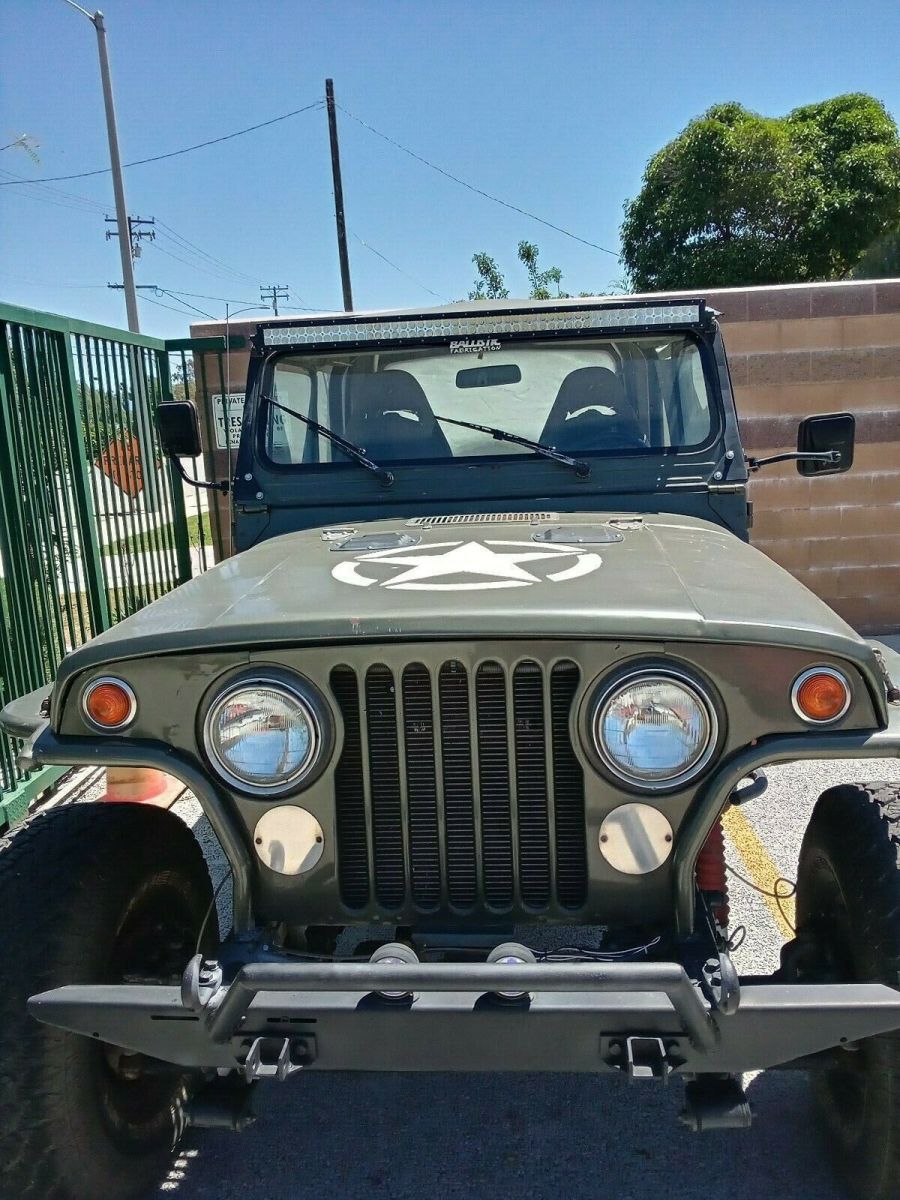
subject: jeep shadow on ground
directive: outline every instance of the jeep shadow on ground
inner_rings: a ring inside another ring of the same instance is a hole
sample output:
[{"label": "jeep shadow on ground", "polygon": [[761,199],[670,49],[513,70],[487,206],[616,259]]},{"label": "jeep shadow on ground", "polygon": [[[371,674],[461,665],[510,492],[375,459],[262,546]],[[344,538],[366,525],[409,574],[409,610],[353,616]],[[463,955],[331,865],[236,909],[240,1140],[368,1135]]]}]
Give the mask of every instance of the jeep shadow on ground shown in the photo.
[{"label": "jeep shadow on ground", "polygon": [[655,1200],[661,1196],[698,1200],[727,1185],[729,1200],[844,1200],[831,1177],[812,1118],[807,1081],[801,1074],[767,1072],[750,1081],[747,1093],[757,1112],[749,1131],[694,1135],[677,1124],[683,1087],[676,1081],[667,1088],[648,1085],[632,1096],[625,1080],[584,1075],[311,1074],[259,1095],[259,1123],[241,1137],[212,1132],[190,1134],[173,1173],[158,1194],[185,1200],[229,1200],[261,1195],[268,1200],[293,1200],[300,1187],[320,1200],[358,1200],[381,1196],[396,1200],[487,1200],[498,1195],[529,1196],[531,1200],[596,1200],[614,1193],[618,1200]]}]

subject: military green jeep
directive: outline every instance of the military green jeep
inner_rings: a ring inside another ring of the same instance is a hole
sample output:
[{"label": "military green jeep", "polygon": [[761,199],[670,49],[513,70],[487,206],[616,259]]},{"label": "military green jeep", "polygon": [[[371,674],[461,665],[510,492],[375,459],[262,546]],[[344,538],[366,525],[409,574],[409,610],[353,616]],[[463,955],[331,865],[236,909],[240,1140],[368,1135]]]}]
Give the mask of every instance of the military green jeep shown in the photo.
[{"label": "military green jeep", "polygon": [[[316,1070],[608,1072],[647,1085],[683,1078],[685,1124],[695,1130],[746,1126],[751,1117],[740,1073],[773,1066],[810,1070],[838,1169],[870,1200],[900,1195],[900,790],[883,785],[833,787],[819,798],[800,853],[796,930],[774,975],[740,978],[732,962],[721,816],[763,795],[767,763],[900,754],[899,657],[864,640],[797,581],[749,545],[748,474],[768,462],[744,456],[717,317],[700,299],[613,298],[268,321],[256,332],[231,497],[237,554],[66,657],[52,691],[15,701],[1,718],[32,763],[153,766],[181,779],[199,801],[228,862],[233,918],[223,938],[207,866],[190,829],[170,812],[137,804],[66,805],[30,821],[0,854],[0,911],[7,915],[0,1073],[4,1196],[120,1200],[152,1185],[185,1124],[244,1127],[254,1085]],[[853,417],[835,413],[803,421],[794,460],[806,476],[847,470],[853,459]],[[175,458],[199,452],[198,416],[188,402],[159,408],[162,443]]]}]

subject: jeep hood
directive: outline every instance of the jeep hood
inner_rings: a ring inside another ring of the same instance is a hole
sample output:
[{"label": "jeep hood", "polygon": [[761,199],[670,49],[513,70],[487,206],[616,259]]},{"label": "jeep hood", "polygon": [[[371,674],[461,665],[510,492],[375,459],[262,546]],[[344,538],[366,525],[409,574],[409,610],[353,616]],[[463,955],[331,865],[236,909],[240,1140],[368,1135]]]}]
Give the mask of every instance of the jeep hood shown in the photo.
[{"label": "jeep hood", "polygon": [[[355,540],[331,530],[311,529],[272,538],[210,569],[73,652],[60,669],[60,680],[82,669],[128,657],[219,648],[257,650],[275,645],[330,641],[501,638],[625,639],[656,642],[687,641],[775,644],[871,662],[871,652],[862,638],[804,586],[760,552],[714,524],[681,516],[589,513],[536,522],[482,518],[414,528],[402,518],[369,523],[352,532]],[[562,526],[564,541],[534,540]],[[584,542],[583,537],[606,536],[611,529],[616,542]],[[409,545],[379,547],[384,534]]]}]

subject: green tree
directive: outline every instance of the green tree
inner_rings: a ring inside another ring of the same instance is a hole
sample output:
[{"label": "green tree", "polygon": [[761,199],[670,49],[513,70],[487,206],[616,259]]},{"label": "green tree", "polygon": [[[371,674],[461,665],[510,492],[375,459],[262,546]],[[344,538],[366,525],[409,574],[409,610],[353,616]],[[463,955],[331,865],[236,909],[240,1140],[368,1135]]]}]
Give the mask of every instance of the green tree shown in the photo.
[{"label": "green tree", "polygon": [[886,235],[875,242],[868,248],[850,273],[850,277],[858,279],[893,278],[900,276],[900,232]]},{"label": "green tree", "polygon": [[519,259],[526,268],[530,286],[529,298],[544,300],[554,298],[568,298],[568,293],[562,292],[560,288],[562,273],[560,267],[552,267],[542,271],[538,267],[539,248],[534,244],[524,240],[519,242],[517,252]]},{"label": "green tree", "polygon": [[477,278],[473,289],[469,294],[469,300],[492,299],[504,299],[509,297],[509,292],[506,286],[504,278],[495,260],[485,252],[476,252],[473,256],[473,262],[476,268]]},{"label": "green tree", "polygon": [[762,284],[845,277],[875,240],[900,228],[900,143],[896,125],[880,102],[864,94],[851,94],[796,109],[783,118],[766,118],[734,103],[716,105],[694,120],[648,162],[639,196],[626,204],[622,229],[623,257],[635,290]]},{"label": "green tree", "polygon": [[[517,258],[525,266],[530,289],[527,298],[536,299],[568,298],[568,293],[561,291],[562,270],[558,267],[552,267],[542,271],[539,266],[539,247],[533,243],[523,240],[518,243]],[[469,294],[469,300],[508,298],[510,294],[504,277],[495,260],[485,252],[478,252],[473,257],[477,278],[473,289]]]}]

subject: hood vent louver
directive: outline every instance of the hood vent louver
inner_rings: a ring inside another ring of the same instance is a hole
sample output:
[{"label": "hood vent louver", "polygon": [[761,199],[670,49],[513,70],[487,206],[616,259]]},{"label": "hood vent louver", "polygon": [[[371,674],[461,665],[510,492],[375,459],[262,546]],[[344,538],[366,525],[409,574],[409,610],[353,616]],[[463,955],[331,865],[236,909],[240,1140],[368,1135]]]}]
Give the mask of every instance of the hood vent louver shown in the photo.
[{"label": "hood vent louver", "polygon": [[522,513],[495,513],[443,515],[411,518],[406,523],[407,527],[420,528],[443,527],[455,525],[487,524],[498,523],[540,523],[558,520],[560,514],[551,512],[524,512]]}]

